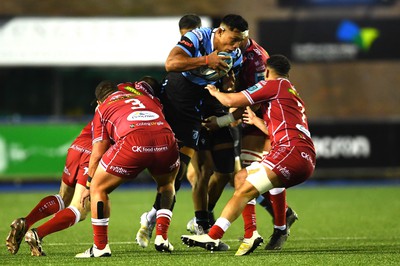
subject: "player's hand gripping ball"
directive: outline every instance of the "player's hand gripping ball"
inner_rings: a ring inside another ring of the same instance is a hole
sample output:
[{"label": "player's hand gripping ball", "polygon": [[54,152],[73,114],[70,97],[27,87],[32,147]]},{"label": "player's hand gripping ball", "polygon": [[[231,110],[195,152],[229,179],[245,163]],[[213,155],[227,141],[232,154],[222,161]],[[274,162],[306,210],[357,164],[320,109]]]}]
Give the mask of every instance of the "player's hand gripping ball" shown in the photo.
[{"label": "player's hand gripping ball", "polygon": [[220,56],[227,56],[230,58],[223,60],[228,64],[228,68],[227,68],[223,70],[216,70],[211,68],[207,66],[201,67],[192,71],[192,73],[198,76],[200,76],[207,80],[212,81],[216,81],[223,77],[231,70],[233,62],[232,58],[229,53],[225,52],[218,52],[219,57]]}]

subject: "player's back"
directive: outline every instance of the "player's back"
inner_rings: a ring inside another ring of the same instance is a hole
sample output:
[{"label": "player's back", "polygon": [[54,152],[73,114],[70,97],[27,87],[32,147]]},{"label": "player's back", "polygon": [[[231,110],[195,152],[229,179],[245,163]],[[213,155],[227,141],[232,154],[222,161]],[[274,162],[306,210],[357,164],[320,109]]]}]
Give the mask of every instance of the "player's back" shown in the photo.
[{"label": "player's back", "polygon": [[106,128],[108,133],[112,139],[116,140],[124,136],[133,131],[137,130],[158,131],[165,128],[170,129],[169,125],[165,120],[159,102],[144,94],[125,93],[121,91],[117,91],[110,95],[99,107],[96,113],[98,113],[100,117],[102,125]]}]

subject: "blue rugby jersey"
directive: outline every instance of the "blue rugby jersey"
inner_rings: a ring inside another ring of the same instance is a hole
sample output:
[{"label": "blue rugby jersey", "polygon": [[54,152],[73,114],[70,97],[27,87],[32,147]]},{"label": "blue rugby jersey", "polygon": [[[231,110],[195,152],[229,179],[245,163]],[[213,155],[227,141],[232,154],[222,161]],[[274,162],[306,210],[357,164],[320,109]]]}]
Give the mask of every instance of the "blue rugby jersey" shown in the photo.
[{"label": "blue rugby jersey", "polygon": [[[181,38],[180,42],[176,45],[181,48],[191,57],[199,57],[207,55],[214,51],[213,42],[215,32],[217,29],[202,27],[204,28],[198,28],[188,32],[183,36]],[[193,83],[203,86],[210,84],[214,84],[218,81],[210,81],[203,78],[194,74],[190,71],[185,71],[181,73],[187,79]],[[233,60],[232,68],[236,76],[241,66],[243,60],[241,52],[238,47],[236,50],[230,53]]]}]

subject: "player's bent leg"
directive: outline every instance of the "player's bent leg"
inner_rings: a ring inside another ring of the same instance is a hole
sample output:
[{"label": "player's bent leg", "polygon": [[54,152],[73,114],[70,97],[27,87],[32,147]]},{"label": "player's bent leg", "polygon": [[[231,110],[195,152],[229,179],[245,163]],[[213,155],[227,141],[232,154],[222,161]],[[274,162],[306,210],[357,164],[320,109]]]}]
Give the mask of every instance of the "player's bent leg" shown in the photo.
[{"label": "player's bent leg", "polygon": [[[246,168],[247,176],[246,181],[239,187],[237,189],[238,194],[242,193],[244,195],[248,194],[247,190],[252,191],[252,195],[257,198],[261,191],[268,190],[273,187],[272,183],[269,179],[266,171],[264,167],[259,163],[255,162]],[[263,239],[256,230],[252,232],[251,237],[245,237],[235,255],[240,256],[247,255],[251,253],[259,246],[263,243]]]},{"label": "player's bent leg", "polygon": [[162,252],[172,252],[174,249],[173,245],[169,242],[168,237],[168,231],[170,224],[172,216],[172,211],[174,207],[175,201],[175,189],[174,184],[178,169],[175,169],[173,172],[161,175],[153,175],[154,180],[157,182],[158,188],[158,193],[160,196],[160,201],[159,208],[156,214],[156,236],[154,244],[157,251]]},{"label": "player's bent leg", "polygon": [[124,182],[123,178],[108,173],[100,167],[98,167],[92,180],[90,188],[91,208],[91,219],[94,236],[94,245],[82,253],[78,254],[74,257],[79,258],[104,257],[111,257],[111,251],[108,242],[108,226],[110,214],[110,205],[108,197],[108,194]]},{"label": "player's bent leg", "polygon": [[[10,225],[11,229],[6,239],[6,244],[7,248],[11,254],[16,254],[25,235],[31,225],[40,220],[52,214],[56,213],[65,208],[64,200],[70,201],[72,197],[74,189],[68,186],[62,182],[60,188],[60,194],[53,195],[43,198],[32,210],[25,218],[19,218],[14,220]],[[52,208],[46,208],[46,211],[40,211],[43,207],[48,205]],[[49,205],[50,201],[53,204]]]},{"label": "player's bent leg", "polygon": [[[74,225],[85,218],[88,211],[89,207],[86,209],[79,203],[81,194],[87,188],[77,183],[74,195],[72,198],[71,205],[64,209],[56,213],[53,218],[36,228],[29,230],[25,237],[25,241],[27,242],[31,249],[31,256],[42,256],[45,254],[42,245],[42,241],[44,237],[48,235],[68,228]],[[85,204],[87,206],[90,204]]]}]

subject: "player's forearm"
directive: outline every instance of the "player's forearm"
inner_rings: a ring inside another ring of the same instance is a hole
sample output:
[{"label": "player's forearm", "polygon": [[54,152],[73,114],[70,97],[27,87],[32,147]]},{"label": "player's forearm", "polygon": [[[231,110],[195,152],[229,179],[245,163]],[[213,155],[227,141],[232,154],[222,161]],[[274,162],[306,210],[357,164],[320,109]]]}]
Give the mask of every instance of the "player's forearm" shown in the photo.
[{"label": "player's forearm", "polygon": [[102,141],[95,142],[92,147],[92,152],[89,160],[88,173],[89,176],[93,177],[99,164],[102,157],[105,152],[106,152],[110,145],[110,141],[108,140],[100,140]]},{"label": "player's forearm", "polygon": [[233,96],[234,93],[228,93],[218,92],[214,94],[214,97],[223,105],[229,107],[237,107],[239,106],[235,105],[236,102],[234,97]]},{"label": "player's forearm", "polygon": [[167,60],[165,64],[165,68],[167,72],[179,72],[192,70],[203,66],[207,66],[208,62],[208,56],[196,57],[176,56],[172,56],[167,59]]},{"label": "player's forearm", "polygon": [[264,134],[268,135],[268,129],[266,125],[264,120],[262,118],[256,117],[255,117],[253,122],[255,126],[261,130]]}]

